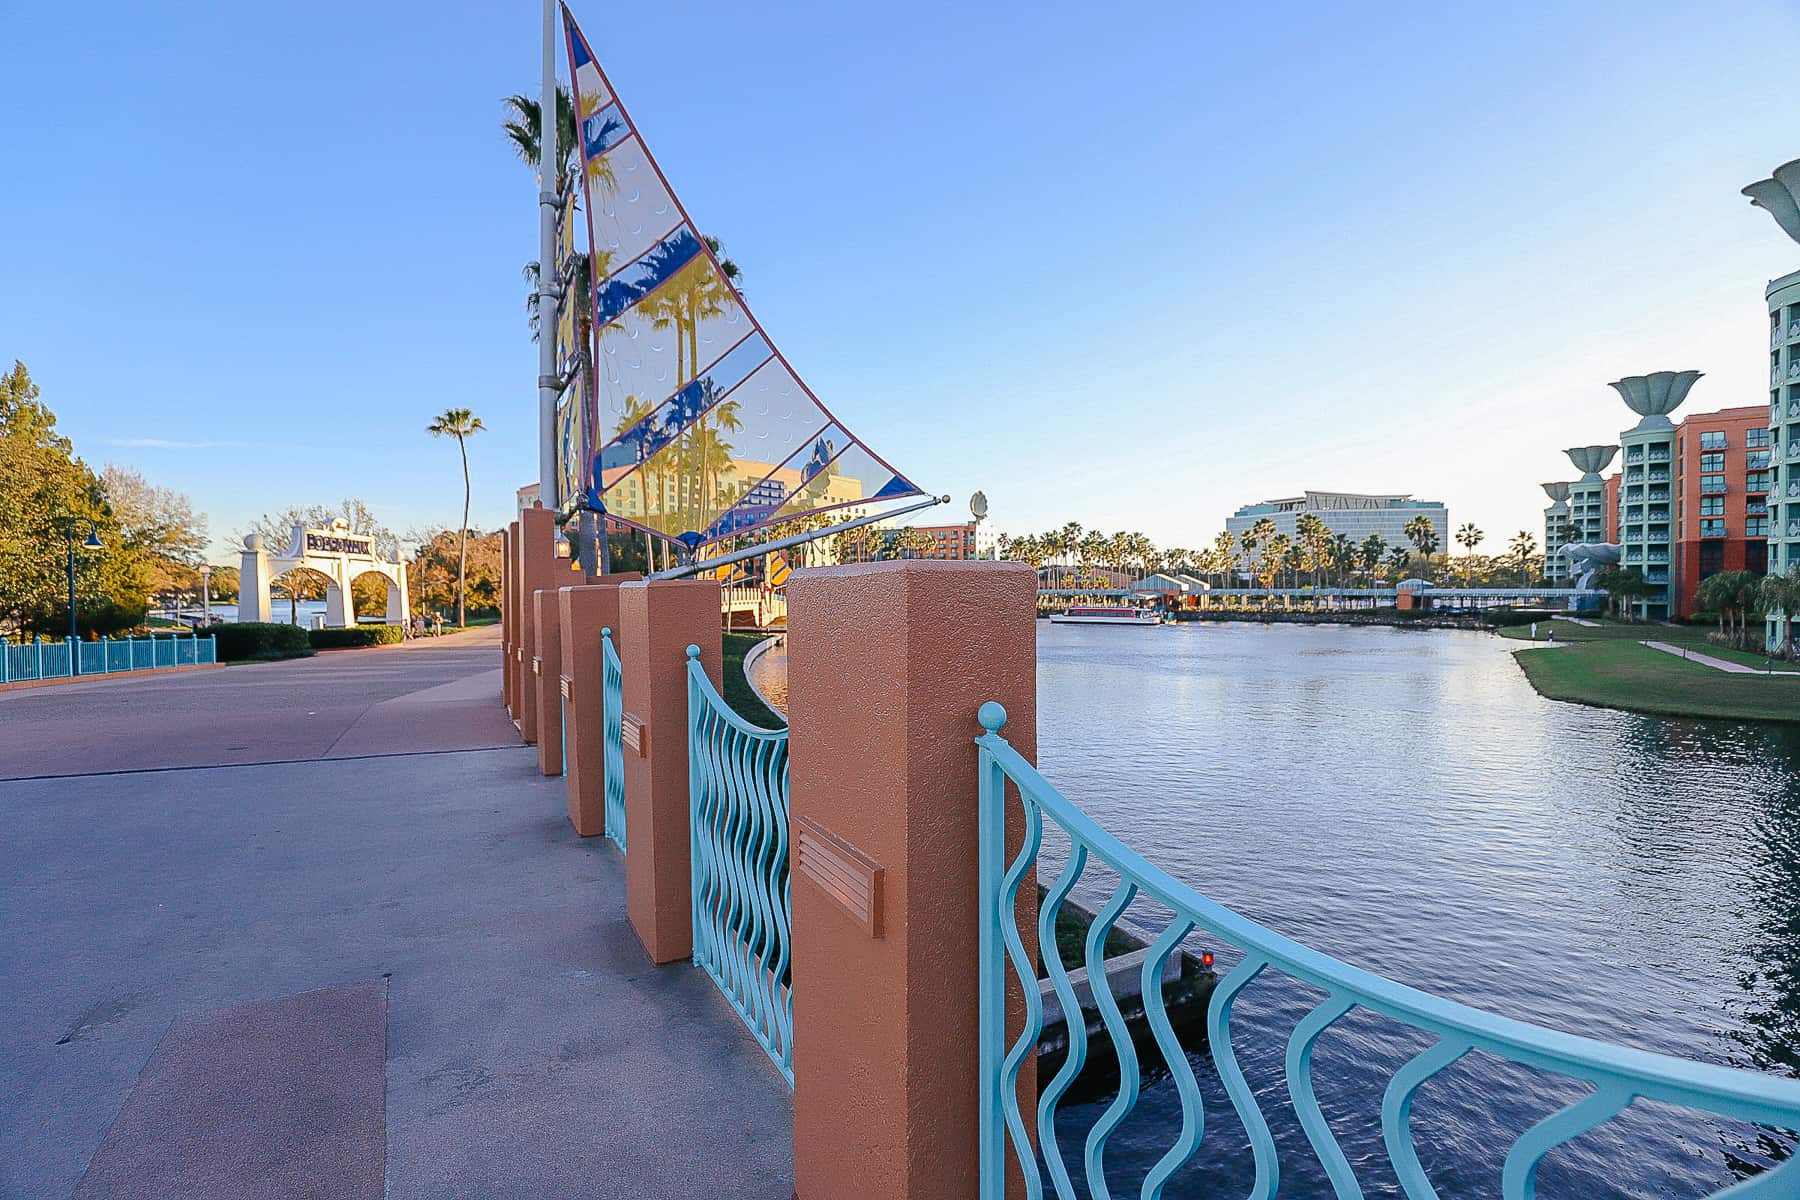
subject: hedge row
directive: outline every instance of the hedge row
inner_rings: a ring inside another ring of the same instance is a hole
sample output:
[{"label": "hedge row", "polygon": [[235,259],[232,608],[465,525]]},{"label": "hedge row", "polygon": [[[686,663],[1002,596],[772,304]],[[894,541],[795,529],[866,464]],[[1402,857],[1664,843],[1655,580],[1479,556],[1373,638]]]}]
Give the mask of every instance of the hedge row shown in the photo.
[{"label": "hedge row", "polygon": [[404,628],[397,624],[368,624],[351,627],[314,629],[308,635],[313,650],[398,644],[404,639]]},{"label": "hedge row", "polygon": [[314,652],[306,631],[295,625],[282,623],[236,622],[208,626],[204,631],[217,637],[217,657],[219,661],[265,661],[310,656]]}]

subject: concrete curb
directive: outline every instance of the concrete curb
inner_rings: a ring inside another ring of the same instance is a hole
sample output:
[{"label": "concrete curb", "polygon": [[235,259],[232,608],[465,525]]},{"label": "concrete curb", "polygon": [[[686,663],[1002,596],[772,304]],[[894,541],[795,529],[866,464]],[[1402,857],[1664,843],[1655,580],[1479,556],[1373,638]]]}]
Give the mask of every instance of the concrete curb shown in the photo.
[{"label": "concrete curb", "polygon": [[126,671],[94,673],[35,680],[24,680],[0,683],[0,693],[59,685],[133,679],[155,675],[221,669],[229,665],[224,663],[210,664],[188,664]]}]

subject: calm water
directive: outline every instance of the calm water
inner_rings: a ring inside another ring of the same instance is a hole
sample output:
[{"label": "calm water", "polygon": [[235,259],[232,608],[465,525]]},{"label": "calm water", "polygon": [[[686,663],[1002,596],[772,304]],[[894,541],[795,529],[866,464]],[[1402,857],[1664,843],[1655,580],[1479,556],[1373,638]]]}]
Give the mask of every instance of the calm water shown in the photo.
[{"label": "calm water", "polygon": [[[1222,903],[1331,954],[1440,995],[1565,1030],[1718,1063],[1800,1077],[1800,735],[1776,727],[1652,718],[1544,701],[1531,690],[1498,637],[1438,631],[1221,624],[1122,630],[1040,623],[1040,759],[1045,774],[1093,816],[1165,869]],[[1788,1147],[1706,1119],[1639,1103],[1612,1125],[1549,1156],[1538,1176],[1541,1196],[1658,1197],[1700,1194]],[[1444,1197],[1499,1195],[1499,1162],[1514,1135],[1584,1090],[1474,1055],[1417,1093],[1413,1122],[1423,1162]],[[1379,1097],[1393,1071],[1429,1039],[1360,1013],[1339,1022],[1315,1051],[1315,1086],[1328,1117],[1369,1195],[1400,1195],[1380,1142]],[[1329,1196],[1330,1188],[1289,1109],[1281,1065],[1287,1034],[1322,994],[1265,973],[1237,1002],[1233,1043],[1281,1143],[1282,1197]],[[1247,1140],[1205,1055],[1193,1054],[1207,1113],[1206,1143],[1168,1189],[1167,1196],[1245,1195],[1252,1177]],[[1179,1129],[1179,1101],[1164,1075],[1108,1146],[1112,1190],[1130,1196]],[[1070,1109],[1061,1134],[1073,1173],[1080,1176],[1080,1143],[1103,1104]],[[1150,933],[1161,928],[1139,900],[1127,918]],[[1041,879],[1063,860],[1047,848]],[[1222,972],[1239,957],[1218,946]]]}]

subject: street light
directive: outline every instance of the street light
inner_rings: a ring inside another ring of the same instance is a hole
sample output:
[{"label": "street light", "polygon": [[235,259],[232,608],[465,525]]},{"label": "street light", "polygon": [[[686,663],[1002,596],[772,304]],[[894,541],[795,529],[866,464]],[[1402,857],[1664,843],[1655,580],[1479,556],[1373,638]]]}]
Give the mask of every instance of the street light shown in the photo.
[{"label": "street light", "polygon": [[210,565],[203,564],[198,570],[203,586],[203,626],[210,626],[210,579],[213,569]]},{"label": "street light", "polygon": [[67,547],[67,578],[69,625],[69,637],[72,642],[78,639],[76,611],[75,558],[77,526],[85,523],[88,535],[80,544],[83,549],[103,549],[103,544],[99,538],[94,520],[85,517],[61,516]]}]

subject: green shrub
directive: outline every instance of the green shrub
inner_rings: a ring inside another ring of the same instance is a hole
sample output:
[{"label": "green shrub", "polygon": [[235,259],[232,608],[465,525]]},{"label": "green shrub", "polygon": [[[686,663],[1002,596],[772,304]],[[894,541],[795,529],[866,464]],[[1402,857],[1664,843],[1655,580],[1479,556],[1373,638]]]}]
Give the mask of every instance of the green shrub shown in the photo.
[{"label": "green shrub", "polygon": [[306,631],[295,625],[279,623],[239,622],[215,624],[204,631],[217,637],[217,656],[220,661],[266,661],[309,656],[313,653]]},{"label": "green shrub", "polygon": [[344,628],[327,628],[311,630],[308,635],[313,650],[361,647],[397,644],[404,640],[404,628],[396,624],[368,624]]}]

